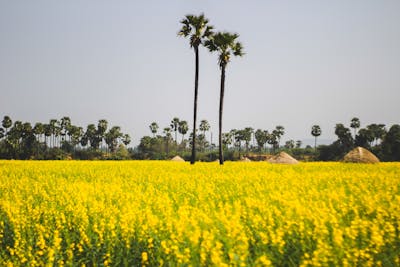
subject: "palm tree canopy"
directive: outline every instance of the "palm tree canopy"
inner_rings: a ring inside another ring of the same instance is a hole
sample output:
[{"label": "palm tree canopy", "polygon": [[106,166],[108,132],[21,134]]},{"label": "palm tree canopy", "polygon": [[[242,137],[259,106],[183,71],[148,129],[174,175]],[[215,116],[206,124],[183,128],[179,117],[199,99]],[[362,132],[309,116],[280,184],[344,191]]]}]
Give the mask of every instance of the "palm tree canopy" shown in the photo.
[{"label": "palm tree canopy", "polygon": [[185,120],[179,122],[179,124],[178,129],[179,133],[184,135],[185,134],[187,133],[188,129],[188,125],[187,121],[183,121]]},{"label": "palm tree canopy", "polygon": [[218,32],[210,37],[210,39],[205,42],[205,46],[209,49],[210,52],[215,52],[215,51],[219,52],[219,65],[221,68],[226,66],[230,62],[230,58],[232,54],[235,56],[244,56],[243,48],[242,44],[236,40],[240,36],[236,33],[222,32]]},{"label": "palm tree canopy", "polygon": [[181,21],[182,27],[178,34],[178,36],[189,37],[190,41],[190,46],[196,48],[201,44],[203,39],[208,38],[213,34],[213,27],[208,24],[209,20],[204,17],[204,14],[200,14],[199,16],[191,15],[186,15],[184,19]]},{"label": "palm tree canopy", "polygon": [[210,125],[208,121],[206,120],[201,120],[199,128],[200,128],[200,130],[204,132],[209,130],[210,129]]},{"label": "palm tree canopy", "polygon": [[10,117],[8,116],[4,116],[2,123],[2,126],[7,129],[8,127],[9,129],[12,125],[12,121]]},{"label": "palm tree canopy", "polygon": [[321,135],[321,130],[319,125],[313,125],[312,128],[311,132],[312,136],[316,137]]},{"label": "palm tree canopy", "polygon": [[174,117],[171,122],[170,125],[170,126],[173,131],[177,131],[178,130],[179,122],[180,122],[179,118],[175,117]]},{"label": "palm tree canopy", "polygon": [[151,131],[153,134],[157,133],[157,131],[159,127],[157,123],[156,122],[152,122],[150,126],[149,127]]},{"label": "palm tree canopy", "polygon": [[360,126],[360,121],[357,117],[353,117],[355,118],[352,118],[350,126],[352,128],[359,128]]}]

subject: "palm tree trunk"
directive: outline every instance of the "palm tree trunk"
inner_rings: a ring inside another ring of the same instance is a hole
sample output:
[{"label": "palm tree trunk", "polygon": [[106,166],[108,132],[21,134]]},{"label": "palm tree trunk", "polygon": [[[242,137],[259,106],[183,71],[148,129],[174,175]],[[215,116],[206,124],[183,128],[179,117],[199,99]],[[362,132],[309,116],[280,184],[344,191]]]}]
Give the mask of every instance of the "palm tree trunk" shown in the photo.
[{"label": "palm tree trunk", "polygon": [[198,47],[194,47],[196,59],[195,60],[195,84],[194,103],[194,109],[193,128],[193,134],[192,147],[192,151],[191,164],[193,164],[195,163],[196,153],[196,129],[197,111],[198,91],[198,86],[199,66],[199,54]]},{"label": "palm tree trunk", "polygon": [[315,142],[314,149],[315,151],[314,151],[316,155],[316,148],[317,141],[317,137],[315,135]]},{"label": "palm tree trunk", "polygon": [[219,116],[219,159],[220,165],[223,165],[224,161],[223,151],[222,144],[222,125],[223,105],[224,96],[225,76],[225,66],[222,66],[221,69],[221,76],[220,93],[220,97]]}]

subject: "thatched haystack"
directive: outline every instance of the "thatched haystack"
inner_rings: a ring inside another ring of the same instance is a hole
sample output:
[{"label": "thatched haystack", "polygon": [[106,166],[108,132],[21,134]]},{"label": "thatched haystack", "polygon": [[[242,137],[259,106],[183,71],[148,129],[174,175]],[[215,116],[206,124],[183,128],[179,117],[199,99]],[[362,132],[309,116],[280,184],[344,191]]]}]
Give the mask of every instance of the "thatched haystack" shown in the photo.
[{"label": "thatched haystack", "polygon": [[178,155],[174,157],[170,160],[172,161],[179,162],[185,162],[185,160],[179,156]]},{"label": "thatched haystack", "polygon": [[251,162],[251,160],[249,158],[245,157],[244,157],[240,159],[240,162]]},{"label": "thatched haystack", "polygon": [[291,156],[285,152],[281,152],[277,155],[276,155],[269,159],[267,161],[271,163],[291,164],[296,164],[299,162]]},{"label": "thatched haystack", "polygon": [[343,162],[356,163],[376,163],[380,162],[378,158],[371,152],[364,148],[360,147],[356,147],[344,156],[343,161]]}]

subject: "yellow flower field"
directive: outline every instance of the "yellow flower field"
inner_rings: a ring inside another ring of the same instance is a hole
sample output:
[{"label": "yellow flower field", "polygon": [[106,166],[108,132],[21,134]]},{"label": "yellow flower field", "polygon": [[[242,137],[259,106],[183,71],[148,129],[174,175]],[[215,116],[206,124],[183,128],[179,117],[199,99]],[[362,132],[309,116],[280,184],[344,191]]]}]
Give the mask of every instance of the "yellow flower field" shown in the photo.
[{"label": "yellow flower field", "polygon": [[92,162],[66,161],[0,161],[0,266],[229,266],[400,266],[400,163],[381,163],[373,165],[333,163],[303,163],[296,165],[275,165],[263,162],[238,163],[227,162],[222,167],[215,163],[196,163],[193,167],[188,163],[153,161],[97,161]]}]

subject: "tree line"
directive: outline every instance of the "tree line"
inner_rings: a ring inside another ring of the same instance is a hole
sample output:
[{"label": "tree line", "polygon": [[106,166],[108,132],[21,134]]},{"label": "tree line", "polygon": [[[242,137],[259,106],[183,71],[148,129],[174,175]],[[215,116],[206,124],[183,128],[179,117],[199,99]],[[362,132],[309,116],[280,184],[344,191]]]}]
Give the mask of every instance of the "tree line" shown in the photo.
[{"label": "tree line", "polygon": [[[53,118],[47,123],[39,123],[32,124],[28,122],[14,121],[8,116],[4,116],[0,130],[0,158],[7,159],[150,159],[169,159],[178,154],[186,160],[191,160],[193,143],[193,132],[189,132],[189,125],[187,121],[175,117],[164,127],[160,127],[158,122],[152,122],[149,126],[149,135],[143,136],[137,146],[133,148],[127,148],[131,141],[130,136],[121,132],[121,128],[117,126],[108,127],[108,122],[104,119],[99,120],[97,124],[89,124],[85,128],[71,124],[70,117],[63,117],[59,120]],[[362,128],[359,118],[353,118],[347,127],[342,122],[335,125],[335,134],[337,138],[331,145],[318,145],[318,137],[323,133],[320,125],[313,125],[310,129],[310,135],[315,138],[314,147],[308,145],[304,147],[301,140],[286,140],[283,144],[282,139],[285,134],[285,128],[281,124],[270,130],[247,127],[241,129],[232,129],[222,134],[222,148],[227,160],[238,160],[244,157],[253,157],[259,155],[275,154],[281,151],[286,151],[298,159],[306,161],[334,161],[339,160],[354,147],[359,146],[369,149],[383,161],[400,161],[400,125],[395,124],[388,128],[383,124],[372,123]],[[198,125],[199,131],[196,135],[197,144],[195,160],[208,161],[219,160],[219,148],[214,140],[209,121],[204,119]]]},{"label": "tree line", "polygon": [[361,124],[359,118],[355,117],[350,121],[349,127],[347,127],[341,123],[335,124],[335,134],[338,139],[331,144],[318,147],[318,160],[328,161],[341,159],[346,153],[355,147],[360,146],[372,151],[380,160],[387,161],[400,161],[400,125],[396,124],[392,125],[388,130],[385,124],[381,124],[373,123],[361,128]]},{"label": "tree line", "polygon": [[[281,151],[286,151],[302,161],[334,161],[341,160],[345,154],[355,147],[359,146],[369,149],[383,161],[400,161],[400,125],[395,124],[387,129],[385,125],[373,123],[362,128],[359,118],[352,118],[348,128],[342,122],[335,125],[335,134],[337,138],[331,145],[318,145],[318,137],[323,133],[320,125],[311,125],[310,134],[314,139],[314,148],[309,145],[304,147],[301,140],[287,140],[282,144],[281,140],[285,133],[285,127],[280,124],[271,130],[261,129],[255,129],[251,127],[246,127],[242,129],[235,129],[222,133],[222,149],[229,160],[238,160],[244,157],[251,157],[257,155],[275,154]],[[161,130],[157,122],[150,123],[149,128],[153,136],[143,136],[138,146],[135,150],[136,157],[142,159],[168,159],[175,155],[181,155],[187,160],[191,159],[189,152],[193,143],[193,133],[188,133],[188,123],[176,117],[171,120],[170,125]],[[213,141],[210,125],[207,120],[201,120],[199,127],[201,133],[197,134],[198,146],[196,146],[196,160],[208,161],[219,159],[219,149]],[[182,138],[177,138],[179,133]]]},{"label": "tree line", "polygon": [[47,123],[38,122],[32,125],[30,122],[14,121],[7,114],[2,121],[2,127],[0,127],[0,157],[7,159],[56,159],[73,158],[82,159],[105,158],[117,158],[123,154],[125,158],[129,158],[125,147],[132,141],[128,134],[124,134],[119,126],[113,126],[109,128],[107,120],[103,119],[99,120],[97,124],[90,124],[85,128],[72,124],[71,119],[65,115],[60,120],[52,119]]}]

